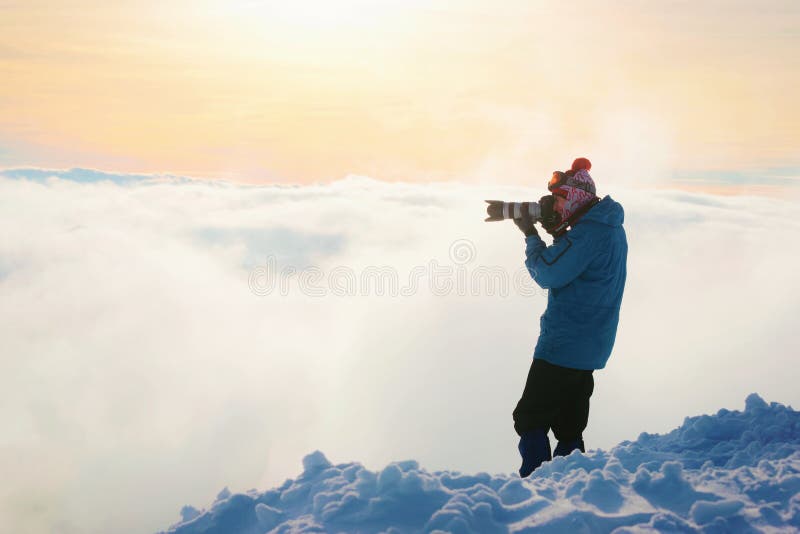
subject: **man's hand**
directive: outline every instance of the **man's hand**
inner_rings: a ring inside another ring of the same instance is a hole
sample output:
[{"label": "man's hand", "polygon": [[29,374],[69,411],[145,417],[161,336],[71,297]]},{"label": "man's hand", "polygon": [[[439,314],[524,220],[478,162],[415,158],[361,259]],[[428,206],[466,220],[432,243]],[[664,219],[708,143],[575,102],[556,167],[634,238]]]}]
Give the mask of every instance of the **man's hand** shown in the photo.
[{"label": "man's hand", "polygon": [[557,226],[561,221],[560,215],[554,210],[555,198],[551,195],[547,195],[540,198],[539,202],[541,213],[542,225],[546,231],[552,235],[551,230]]},{"label": "man's hand", "polygon": [[523,209],[521,218],[517,219],[518,218],[513,219],[514,222],[518,227],[525,235],[527,237],[531,235],[539,235],[535,227],[534,222],[530,215],[528,209]]}]

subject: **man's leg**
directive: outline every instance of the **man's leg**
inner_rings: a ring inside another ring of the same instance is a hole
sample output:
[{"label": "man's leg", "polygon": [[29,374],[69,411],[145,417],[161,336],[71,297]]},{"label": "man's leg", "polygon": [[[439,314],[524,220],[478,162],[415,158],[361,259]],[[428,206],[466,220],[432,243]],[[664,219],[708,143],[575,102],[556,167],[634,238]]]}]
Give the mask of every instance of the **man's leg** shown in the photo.
[{"label": "man's leg", "polygon": [[557,394],[557,367],[543,360],[535,359],[531,364],[523,393],[513,413],[515,431],[521,436],[518,448],[523,462],[518,472],[523,479],[528,476],[545,461],[552,460],[550,441],[547,435],[558,409]]},{"label": "man's leg", "polygon": [[554,435],[559,442],[554,452],[555,456],[567,455],[577,448],[584,452],[585,448],[582,438],[582,434],[588,423],[590,400],[594,388],[594,384],[592,371],[574,370],[574,375],[569,383],[569,387],[564,390],[563,404],[557,415],[552,427]]},{"label": "man's leg", "polygon": [[554,422],[559,409],[559,392],[560,388],[558,372],[559,367],[540,359],[534,359],[531,364],[522,396],[513,412],[514,428],[518,435],[522,436],[524,432],[536,429],[543,429],[546,434]]}]

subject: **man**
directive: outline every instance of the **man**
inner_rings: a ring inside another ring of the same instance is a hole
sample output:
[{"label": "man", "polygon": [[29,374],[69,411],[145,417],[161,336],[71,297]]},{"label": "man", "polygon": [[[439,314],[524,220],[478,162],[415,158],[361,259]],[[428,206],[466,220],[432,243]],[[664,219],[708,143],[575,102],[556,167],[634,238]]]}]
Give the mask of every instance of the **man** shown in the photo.
[{"label": "man", "polygon": [[[593,370],[604,368],[614,345],[626,275],[627,241],[622,225],[624,217],[623,207],[608,196],[597,198],[594,182],[589,174],[591,164],[586,158],[577,158],[568,172],[555,172],[548,187],[552,195],[540,199],[543,227],[555,237],[549,248],[540,237],[527,210],[515,222],[526,236],[526,267],[538,285],[549,290],[547,307],[540,319],[540,333],[523,393],[513,413],[514,429],[520,437],[519,448],[523,463],[518,473],[524,478],[553,456],[567,455],[576,449],[586,452],[582,434],[588,423],[589,400],[594,388]],[[551,429],[558,443],[552,454],[548,434]]]}]

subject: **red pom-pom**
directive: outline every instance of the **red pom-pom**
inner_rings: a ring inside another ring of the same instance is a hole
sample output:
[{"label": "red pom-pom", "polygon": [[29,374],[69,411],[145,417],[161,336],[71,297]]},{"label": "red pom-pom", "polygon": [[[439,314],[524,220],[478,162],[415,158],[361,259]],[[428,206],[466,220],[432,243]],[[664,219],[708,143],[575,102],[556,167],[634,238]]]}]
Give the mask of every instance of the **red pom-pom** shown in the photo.
[{"label": "red pom-pom", "polygon": [[578,158],[574,160],[571,169],[574,172],[585,169],[587,171],[591,169],[591,162],[586,158]]}]

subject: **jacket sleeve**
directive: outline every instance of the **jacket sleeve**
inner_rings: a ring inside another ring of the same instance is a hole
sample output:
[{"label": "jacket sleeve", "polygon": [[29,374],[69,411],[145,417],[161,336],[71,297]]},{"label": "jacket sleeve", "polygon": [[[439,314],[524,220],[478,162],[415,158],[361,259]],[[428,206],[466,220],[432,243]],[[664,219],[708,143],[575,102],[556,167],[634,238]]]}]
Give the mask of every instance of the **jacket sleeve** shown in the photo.
[{"label": "jacket sleeve", "polygon": [[534,234],[526,237],[526,257],[525,264],[528,271],[539,286],[546,289],[553,288],[560,288],[570,283],[586,269],[594,257],[594,249],[590,236],[584,233],[576,233],[572,231],[555,239],[553,244],[548,247],[538,235]]}]

